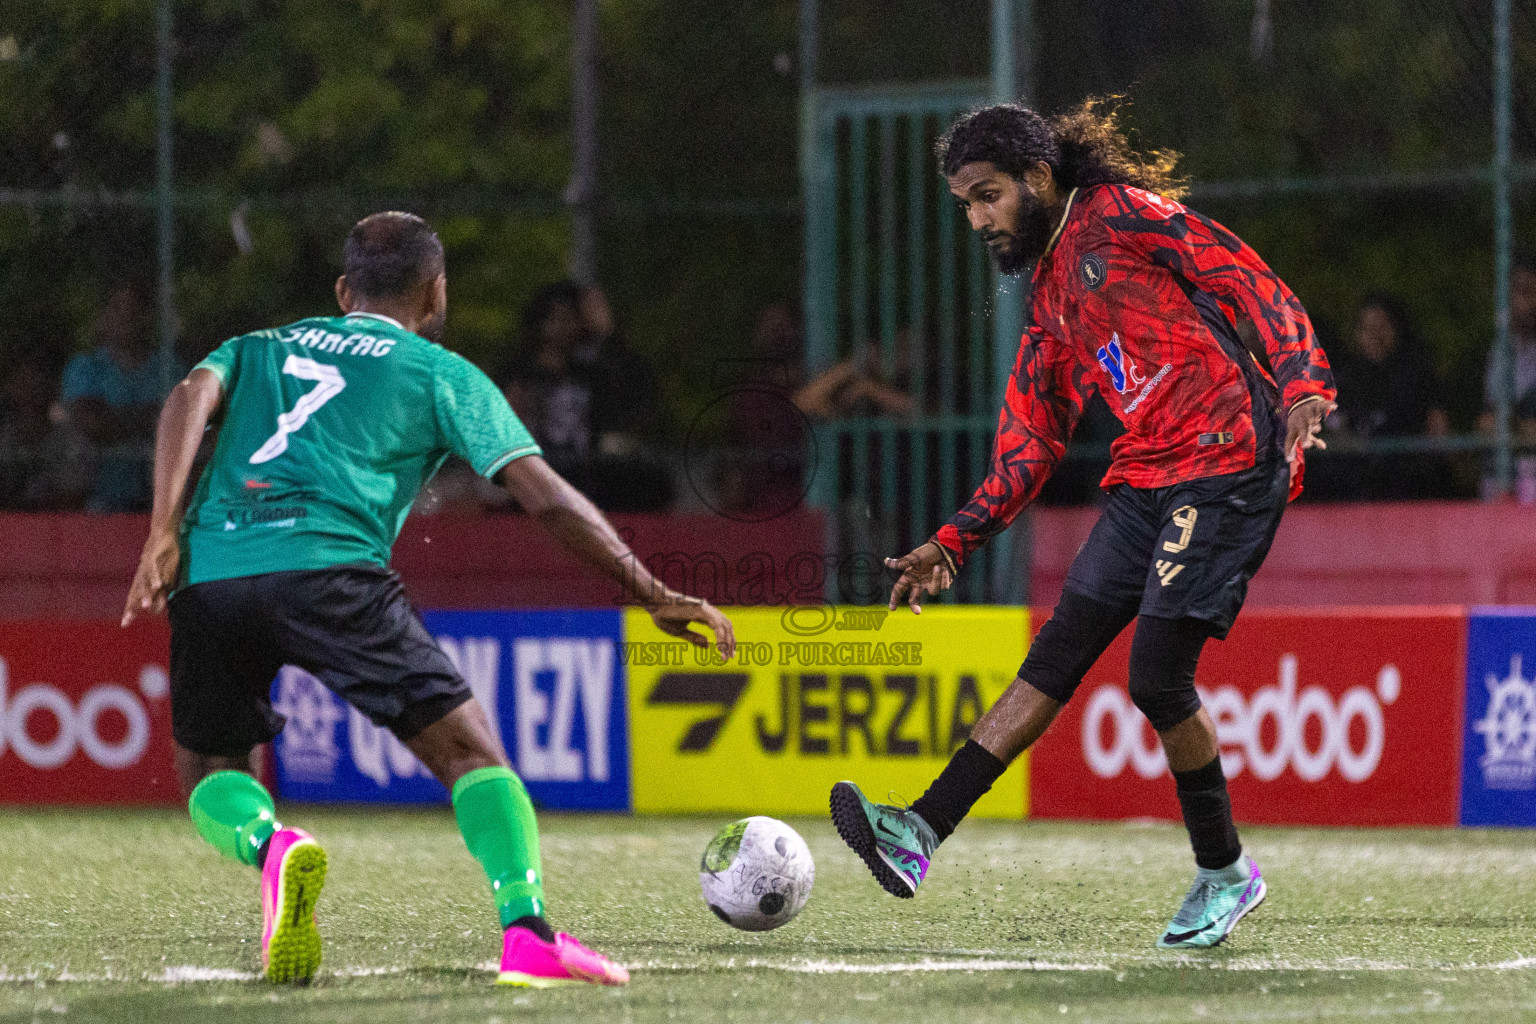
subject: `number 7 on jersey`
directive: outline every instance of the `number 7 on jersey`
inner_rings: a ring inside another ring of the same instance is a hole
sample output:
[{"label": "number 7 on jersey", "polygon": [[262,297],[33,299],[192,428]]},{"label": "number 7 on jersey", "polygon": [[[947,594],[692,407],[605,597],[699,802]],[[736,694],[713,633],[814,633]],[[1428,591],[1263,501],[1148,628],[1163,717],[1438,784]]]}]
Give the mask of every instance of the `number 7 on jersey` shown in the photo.
[{"label": "number 7 on jersey", "polygon": [[311,415],[347,387],[344,378],[336,367],[289,354],[282,368],[282,372],[304,380],[317,381],[317,386],[300,397],[292,410],[279,414],[277,431],[250,457],[249,464],[256,465],[267,462],[287,451],[289,435],[303,427]]}]

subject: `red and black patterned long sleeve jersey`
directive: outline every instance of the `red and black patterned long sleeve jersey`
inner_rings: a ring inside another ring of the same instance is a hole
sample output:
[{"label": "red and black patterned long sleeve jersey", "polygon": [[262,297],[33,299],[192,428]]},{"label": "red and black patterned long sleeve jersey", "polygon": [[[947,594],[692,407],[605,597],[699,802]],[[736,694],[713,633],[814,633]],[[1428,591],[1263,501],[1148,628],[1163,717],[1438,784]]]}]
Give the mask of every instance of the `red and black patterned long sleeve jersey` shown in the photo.
[{"label": "red and black patterned long sleeve jersey", "polygon": [[[1124,185],[1100,185],[1072,193],[1056,236],[1035,270],[1026,332],[1006,392],[989,473],[970,501],[934,537],[960,561],[1009,524],[1040,489],[1061,458],[1090,390],[1096,388],[1127,429],[1113,444],[1113,462],[1101,484],[1150,488],[1247,469],[1262,460],[1282,458],[1288,411],[1300,402],[1335,397],[1328,361],[1296,296],[1251,248],[1219,224],[1165,197]],[[1264,351],[1250,352],[1236,327],[1250,321]]]}]

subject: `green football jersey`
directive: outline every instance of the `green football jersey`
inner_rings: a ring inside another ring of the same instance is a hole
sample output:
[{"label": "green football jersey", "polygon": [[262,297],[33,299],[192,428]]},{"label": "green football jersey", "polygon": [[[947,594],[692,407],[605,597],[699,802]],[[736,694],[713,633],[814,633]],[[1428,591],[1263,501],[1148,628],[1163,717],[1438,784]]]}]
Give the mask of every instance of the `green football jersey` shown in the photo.
[{"label": "green football jersey", "polygon": [[488,478],[512,460],[541,450],[489,378],[465,359],[379,315],[309,318],[284,328],[260,331],[228,340],[197,366],[217,374],[224,388],[224,415],[215,452],[198,485],[183,522],[184,579],[187,584],[286,570],[316,569],[360,561],[387,566],[391,549],[416,496],[451,452]]}]

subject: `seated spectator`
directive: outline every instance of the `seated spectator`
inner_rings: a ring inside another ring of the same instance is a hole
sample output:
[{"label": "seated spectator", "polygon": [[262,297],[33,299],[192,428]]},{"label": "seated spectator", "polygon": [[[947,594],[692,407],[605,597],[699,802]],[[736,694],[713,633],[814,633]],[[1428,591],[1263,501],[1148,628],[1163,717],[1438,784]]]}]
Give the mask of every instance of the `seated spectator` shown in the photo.
[{"label": "seated spectator", "polygon": [[794,402],[806,415],[819,420],[828,420],[859,416],[881,416],[908,417],[919,411],[919,403],[910,393],[911,384],[912,346],[910,329],[904,326],[896,331],[894,351],[894,374],[888,379],[882,371],[882,348],[873,342],[866,345],[863,352],[852,355],[819,374],[795,393]]},{"label": "seated spectator", "polygon": [[[1510,344],[1514,387],[1511,405],[1514,421],[1511,426],[1517,438],[1536,438],[1536,264],[1521,261],[1512,270],[1510,295]],[[1480,431],[1489,434],[1494,433],[1496,397],[1502,389],[1501,369],[1490,353],[1485,374],[1485,411],[1479,421]]]},{"label": "seated spectator", "polygon": [[1412,332],[1401,302],[1391,295],[1373,294],[1362,301],[1357,314],[1352,346],[1346,348],[1334,365],[1339,407],[1329,425],[1361,437],[1445,436],[1450,432],[1444,391],[1430,356]]},{"label": "seated spectator", "polygon": [[1316,497],[1351,499],[1417,499],[1450,496],[1456,487],[1453,470],[1446,458],[1421,453],[1390,455],[1348,450],[1379,438],[1445,436],[1450,432],[1445,392],[1430,355],[1413,332],[1401,301],[1388,294],[1367,295],[1358,309],[1351,344],[1338,351],[1332,364],[1338,389],[1338,409],[1327,421],[1342,443],[1308,461],[1307,485]]},{"label": "seated spectator", "polygon": [[504,389],[514,409],[542,447],[545,459],[553,468],[585,493],[591,493],[594,438],[592,415],[593,388],[590,375],[574,363],[574,355],[583,338],[584,330],[580,311],[581,289],[572,281],[560,281],[542,287],[524,308],[522,345],[516,360],[504,377]]},{"label": "seated spectator", "polygon": [[26,511],[68,511],[82,508],[94,477],[95,463],[91,444],[67,422],[62,407],[56,403],[57,378],[37,356],[24,356],[13,365],[0,388],[0,507]]},{"label": "seated spectator", "polygon": [[579,306],[582,334],[571,356],[572,366],[586,377],[591,387],[591,426],[595,440],[592,499],[602,508],[614,511],[659,511],[671,504],[673,489],[669,471],[652,450],[663,419],[659,382],[649,363],[629,346],[618,326],[603,288],[594,285],[581,288]]},{"label": "seated spectator", "polygon": [[94,326],[95,349],[75,356],[64,370],[62,400],[70,422],[98,451],[95,479],[86,503],[88,512],[135,512],[148,510],[152,493],[150,485],[150,452],[157,413],[170,388],[188,372],[174,357],[169,364],[150,338],[148,321],[136,292],[126,285],[113,291]]},{"label": "seated spectator", "polygon": [[[720,361],[711,384],[724,389],[723,401],[725,446],[712,475],[714,498],[705,502],[731,518],[763,522],[799,506],[805,494],[807,465],[814,449],[814,440],[805,415],[792,400],[802,378],[802,336],[793,310],[784,303],[773,303],[759,311],[742,359]],[[696,487],[705,483],[699,466],[687,467]]]}]

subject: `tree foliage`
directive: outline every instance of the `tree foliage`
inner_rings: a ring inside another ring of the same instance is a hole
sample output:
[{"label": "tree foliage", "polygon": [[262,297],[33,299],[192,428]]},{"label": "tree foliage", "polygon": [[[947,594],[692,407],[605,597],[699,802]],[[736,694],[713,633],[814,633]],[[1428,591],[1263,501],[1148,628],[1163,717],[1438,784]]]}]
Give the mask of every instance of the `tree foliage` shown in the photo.
[{"label": "tree foliage", "polygon": [[[184,354],[194,356],[236,332],[329,308],[343,231],[365,211],[403,205],[434,219],[448,248],[452,286],[451,344],[493,370],[513,356],[519,306],[535,287],[564,274],[570,234],[561,196],[570,170],[570,0],[175,0],[175,117],[178,299]],[[1091,93],[1126,92],[1143,144],[1181,149],[1197,185],[1231,179],[1300,179],[1394,172],[1434,173],[1487,164],[1491,142],[1490,13],[1482,0],[1273,0],[1267,44],[1255,37],[1254,4],[1218,0],[1036,0],[1032,79],[1038,104],[1057,110]],[[799,296],[797,3],[793,0],[601,0],[601,271],[632,341],[659,364],[680,415],[713,385],[716,360],[739,352],[759,307]],[[64,355],[81,346],[107,288],[125,278],[150,293],[154,276],[155,0],[36,0],[8,6],[0,31],[0,189],[41,190],[30,203],[0,205],[0,293],[13,325],[0,353],[26,346]],[[1492,324],[1491,212],[1486,186],[1433,180],[1418,188],[1195,194],[1194,203],[1249,239],[1293,285],[1339,343],[1360,294],[1383,287],[1404,295],[1444,368],[1466,373],[1467,412]],[[963,0],[937,8],[917,0],[824,0],[819,78],[836,83],[983,77],[989,65],[989,3]],[[1517,157],[1536,159],[1536,15],[1515,4]],[[1523,241],[1533,221],[1529,194],[1520,192]]]}]

